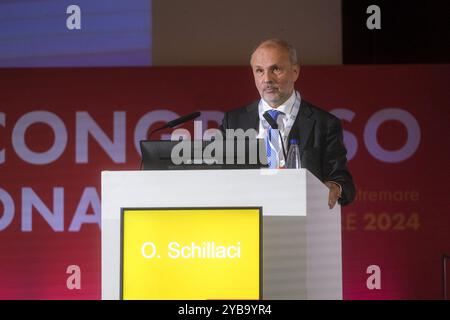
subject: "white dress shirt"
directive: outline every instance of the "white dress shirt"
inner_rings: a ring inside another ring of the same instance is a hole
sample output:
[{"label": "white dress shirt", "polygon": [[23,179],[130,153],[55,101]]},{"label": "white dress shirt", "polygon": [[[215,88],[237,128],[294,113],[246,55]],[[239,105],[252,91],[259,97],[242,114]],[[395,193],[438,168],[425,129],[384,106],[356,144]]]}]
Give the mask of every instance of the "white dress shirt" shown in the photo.
[{"label": "white dress shirt", "polygon": [[[281,105],[275,109],[281,112],[277,119],[278,128],[280,132],[283,139],[284,148],[286,152],[288,152],[287,147],[288,143],[287,138],[288,140],[289,133],[286,129],[289,119],[289,115],[293,112],[295,103],[297,99],[301,104],[301,97],[299,93],[294,90],[290,97]],[[266,137],[268,133],[269,126],[268,122],[264,119],[263,114],[269,110],[274,110],[262,97],[259,104],[259,129],[257,137],[262,139]],[[283,167],[285,163],[284,155],[281,149],[278,155],[280,160],[280,167]]]}]

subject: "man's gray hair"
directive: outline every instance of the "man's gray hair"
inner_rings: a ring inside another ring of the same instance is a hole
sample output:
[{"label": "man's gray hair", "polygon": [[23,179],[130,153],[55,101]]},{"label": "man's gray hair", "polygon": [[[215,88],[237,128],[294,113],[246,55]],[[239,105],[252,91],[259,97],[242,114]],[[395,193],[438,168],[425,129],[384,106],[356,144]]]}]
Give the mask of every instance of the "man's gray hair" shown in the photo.
[{"label": "man's gray hair", "polygon": [[267,46],[272,47],[278,47],[283,49],[287,51],[289,55],[290,61],[291,63],[295,65],[299,64],[297,56],[297,52],[294,46],[290,44],[290,43],[286,41],[281,39],[274,38],[272,39],[265,40],[261,42],[253,49],[250,57],[252,57],[254,53],[258,48]]}]

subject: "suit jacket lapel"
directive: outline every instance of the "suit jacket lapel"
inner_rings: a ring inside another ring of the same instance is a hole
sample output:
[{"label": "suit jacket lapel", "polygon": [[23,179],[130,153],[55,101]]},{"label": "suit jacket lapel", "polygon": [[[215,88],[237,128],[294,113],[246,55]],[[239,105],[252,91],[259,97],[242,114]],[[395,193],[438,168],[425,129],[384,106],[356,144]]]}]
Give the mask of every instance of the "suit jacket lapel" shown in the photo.
[{"label": "suit jacket lapel", "polygon": [[315,120],[311,118],[312,111],[307,102],[302,99],[300,109],[295,122],[294,126],[293,126],[289,135],[289,142],[291,138],[295,138],[299,139],[300,150],[303,150],[309,138],[312,129],[314,125]]}]

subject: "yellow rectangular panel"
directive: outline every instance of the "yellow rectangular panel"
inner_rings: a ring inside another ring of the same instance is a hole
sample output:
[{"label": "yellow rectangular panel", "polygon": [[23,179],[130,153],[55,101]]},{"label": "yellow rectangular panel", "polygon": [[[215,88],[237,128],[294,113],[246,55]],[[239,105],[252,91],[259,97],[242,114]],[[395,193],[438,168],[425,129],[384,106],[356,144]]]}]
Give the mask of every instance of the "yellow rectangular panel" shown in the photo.
[{"label": "yellow rectangular panel", "polygon": [[168,299],[172,300],[207,299],[260,299],[261,267],[261,208],[213,208],[179,209],[122,209],[122,238],[121,295],[123,299]]}]

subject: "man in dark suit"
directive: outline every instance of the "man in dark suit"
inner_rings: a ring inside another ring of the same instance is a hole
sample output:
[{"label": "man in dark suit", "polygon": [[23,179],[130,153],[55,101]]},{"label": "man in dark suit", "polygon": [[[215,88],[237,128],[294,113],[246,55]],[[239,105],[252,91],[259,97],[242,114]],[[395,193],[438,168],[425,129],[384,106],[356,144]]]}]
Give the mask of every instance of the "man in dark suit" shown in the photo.
[{"label": "man in dark suit", "polygon": [[[264,114],[269,113],[278,126],[282,138],[277,137],[287,151],[292,138],[299,142],[301,158],[301,166],[307,169],[319,179],[326,184],[329,190],[328,207],[333,208],[336,202],[342,205],[348,204],[354,200],[355,194],[355,188],[352,177],[347,167],[346,149],[343,142],[343,135],[340,120],[330,113],[315,106],[301,98],[300,93],[294,90],[294,85],[299,75],[300,67],[297,60],[296,50],[287,42],[277,39],[271,39],[263,42],[254,50],[251,56],[251,65],[256,86],[260,94],[261,99],[243,107],[227,112],[225,115],[220,129],[224,132],[229,129],[257,130],[259,138],[266,137],[270,124],[264,119]],[[277,168],[285,165],[284,152],[279,149],[277,156]]]}]

